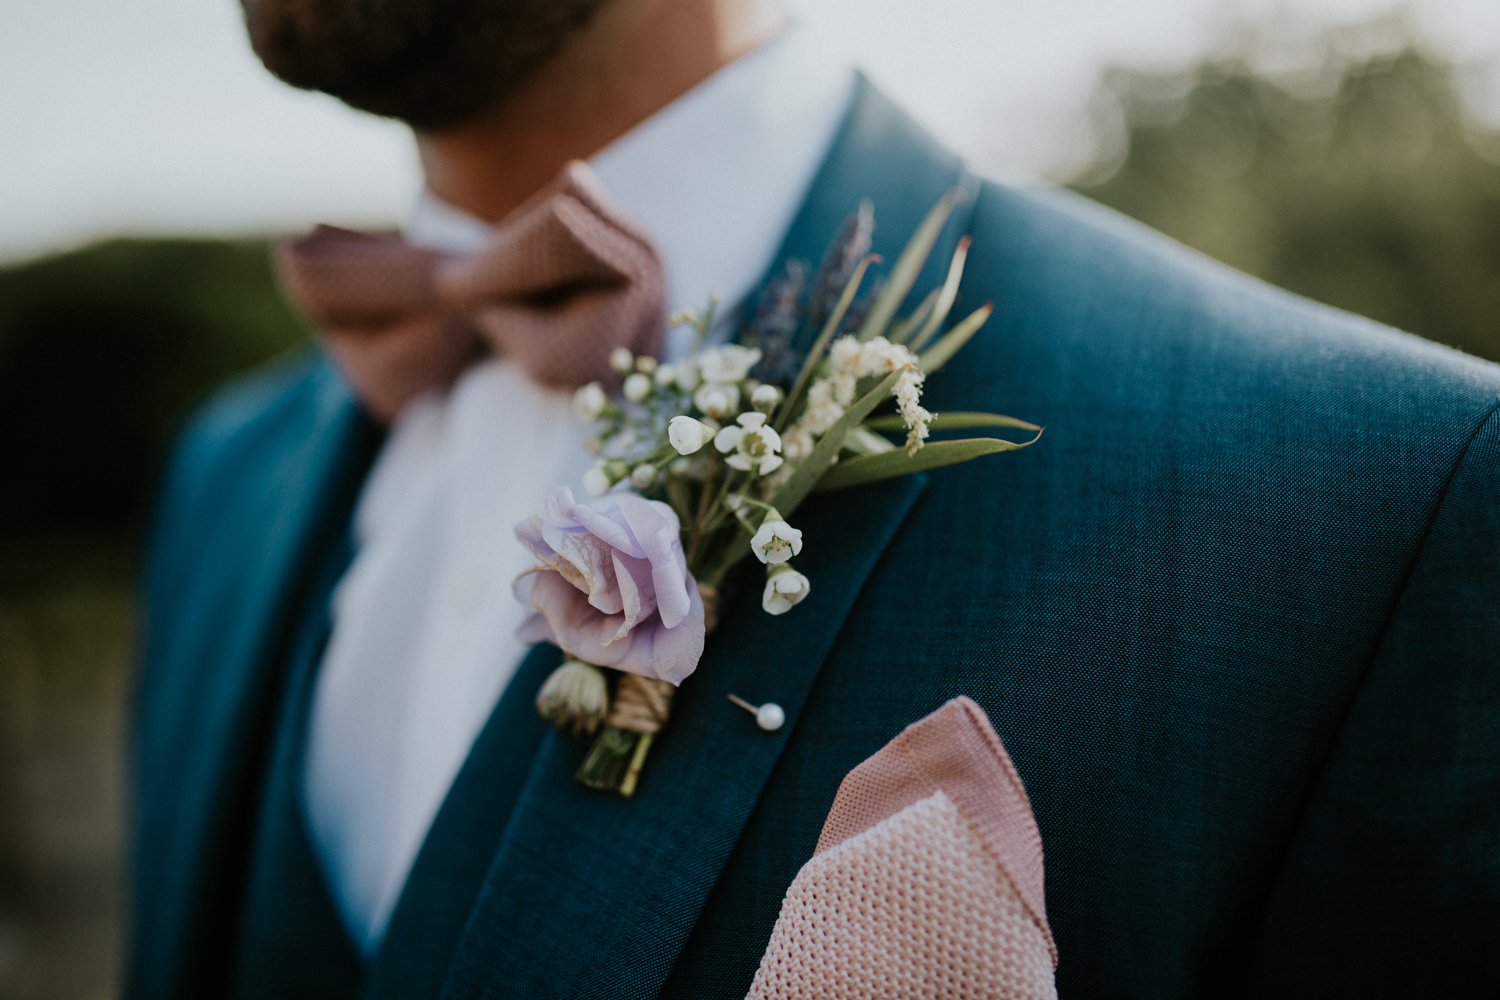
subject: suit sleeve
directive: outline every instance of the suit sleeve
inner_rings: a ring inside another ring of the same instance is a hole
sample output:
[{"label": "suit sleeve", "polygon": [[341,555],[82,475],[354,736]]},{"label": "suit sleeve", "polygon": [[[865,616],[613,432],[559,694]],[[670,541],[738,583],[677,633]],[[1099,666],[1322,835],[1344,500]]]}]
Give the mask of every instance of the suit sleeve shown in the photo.
[{"label": "suit sleeve", "polygon": [[1500,413],[1490,411],[1449,480],[1383,636],[1236,971],[1229,992],[1241,996],[1493,996],[1500,987]]}]

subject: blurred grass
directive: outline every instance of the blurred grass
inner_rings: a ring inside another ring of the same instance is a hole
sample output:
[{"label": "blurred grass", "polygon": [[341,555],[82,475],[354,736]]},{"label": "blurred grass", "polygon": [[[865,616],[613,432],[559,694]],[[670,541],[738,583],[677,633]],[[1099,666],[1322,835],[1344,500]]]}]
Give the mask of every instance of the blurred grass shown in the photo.
[{"label": "blurred grass", "polygon": [[[276,294],[266,240],[117,240],[0,271],[0,546],[0,1000],[110,996],[119,952],[122,739],[135,555],[155,478],[181,419],[224,379],[306,342],[310,331]],[[1219,259],[1289,289],[1500,361],[1500,136],[1468,115],[1457,70],[1384,22],[1353,38],[1335,33],[1313,41],[1314,60],[1272,72],[1263,69],[1254,39],[1177,73],[1111,70],[1100,85],[1102,150],[1075,187]]]},{"label": "blurred grass", "polygon": [[74,531],[8,537],[0,575],[0,929],[0,995],[9,998],[102,997],[113,996],[119,947],[122,731],[132,612],[129,558],[118,532]]}]

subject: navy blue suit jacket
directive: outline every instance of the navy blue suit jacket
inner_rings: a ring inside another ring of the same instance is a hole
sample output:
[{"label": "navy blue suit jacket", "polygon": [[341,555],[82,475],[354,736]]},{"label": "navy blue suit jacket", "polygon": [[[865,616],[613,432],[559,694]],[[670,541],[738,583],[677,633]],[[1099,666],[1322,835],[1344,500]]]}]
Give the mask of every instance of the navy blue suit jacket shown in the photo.
[{"label": "navy blue suit jacket", "polygon": [[[792,877],[810,856],[841,777],[911,722],[963,693],[987,710],[1027,785],[1045,843],[1047,911],[1059,946],[1062,997],[1494,995],[1500,979],[1500,368],[1260,285],[1066,192],[982,183],[866,84],[782,250],[814,260],[862,197],[877,206],[875,250],[891,260],[924,211],[954,184],[970,189],[917,287],[931,287],[961,234],[974,237],[956,315],[993,301],[994,318],[926,390],[930,409],[1008,412],[1048,427],[1036,448],[812,499],[798,513],[813,594],[793,615],[763,615],[754,585],[733,594],[632,802],[595,794],[571,780],[586,746],[537,722],[528,701],[550,660],[539,648],[505,696],[445,804],[362,990],[372,996],[743,997]],[[188,429],[165,483],[149,564],[138,726],[139,818],[131,994],[139,998],[214,995],[232,958],[274,716],[309,609],[326,603],[330,559],[379,436],[325,360],[313,356],[252,377],[219,395]],[[789,724],[764,734],[725,694],[781,703]]]}]

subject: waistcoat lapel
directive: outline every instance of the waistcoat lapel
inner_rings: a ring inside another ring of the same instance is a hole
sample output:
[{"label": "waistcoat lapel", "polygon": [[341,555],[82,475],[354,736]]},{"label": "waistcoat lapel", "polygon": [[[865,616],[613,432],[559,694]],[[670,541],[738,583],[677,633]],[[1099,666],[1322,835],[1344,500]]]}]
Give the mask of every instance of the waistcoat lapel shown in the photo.
[{"label": "waistcoat lapel", "polygon": [[244,872],[271,726],[297,614],[311,598],[312,572],[346,528],[355,496],[380,438],[331,369],[319,361],[255,425],[237,430],[236,474],[207,467],[219,458],[211,427],[190,437],[163,505],[147,583],[150,611],[139,698],[139,778],[141,825],[138,833],[136,879],[152,891],[138,893],[136,948],[126,993],[139,997],[207,996],[220,986],[242,900]]},{"label": "waistcoat lapel", "polygon": [[[460,941],[444,991],[444,997],[653,996],[658,992],[772,770],[862,584],[922,491],[926,477],[914,476],[810,500],[795,517],[807,540],[797,564],[815,581],[811,595],[791,614],[772,618],[759,608],[761,578],[750,569],[731,578],[721,620],[696,673],[684,683],[675,700],[672,721],[655,744],[635,798],[629,802],[585,789],[573,780],[587,743],[552,731],[543,737]],[[777,258],[817,261],[847,215],[866,197],[876,208],[875,250],[891,262],[926,211],[952,186],[976,186],[958,163],[861,78],[855,104]],[[939,282],[970,212],[960,207],[945,230],[917,286],[924,289]],[[787,723],[778,733],[761,732],[747,713],[727,702],[731,692],[754,703],[776,701],[786,711]]]}]

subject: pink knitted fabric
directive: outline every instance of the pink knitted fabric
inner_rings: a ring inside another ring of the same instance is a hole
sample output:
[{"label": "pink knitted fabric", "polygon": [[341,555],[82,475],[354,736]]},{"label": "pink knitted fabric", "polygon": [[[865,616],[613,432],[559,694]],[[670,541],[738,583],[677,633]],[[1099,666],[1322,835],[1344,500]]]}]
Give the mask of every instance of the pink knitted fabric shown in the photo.
[{"label": "pink knitted fabric", "polygon": [[814,855],[793,881],[750,992],[751,1000],[781,1000],[873,996],[909,998],[1053,998],[1056,951],[1045,917],[1040,836],[1020,779],[981,708],[962,696],[915,724],[844,778]]},{"label": "pink knitted fabric", "polygon": [[620,377],[607,364],[611,350],[624,346],[636,354],[658,355],[664,333],[664,283],[660,260],[648,236],[609,205],[587,165],[574,161],[549,185],[500,223],[490,244],[472,257],[453,257],[411,246],[397,237],[320,226],[307,236],[277,247],[277,265],[286,291],[323,329],[330,350],[371,412],[389,422],[419,393],[446,385],[487,349],[516,358],[529,375],[543,384],[572,387],[597,379],[614,385]]}]

